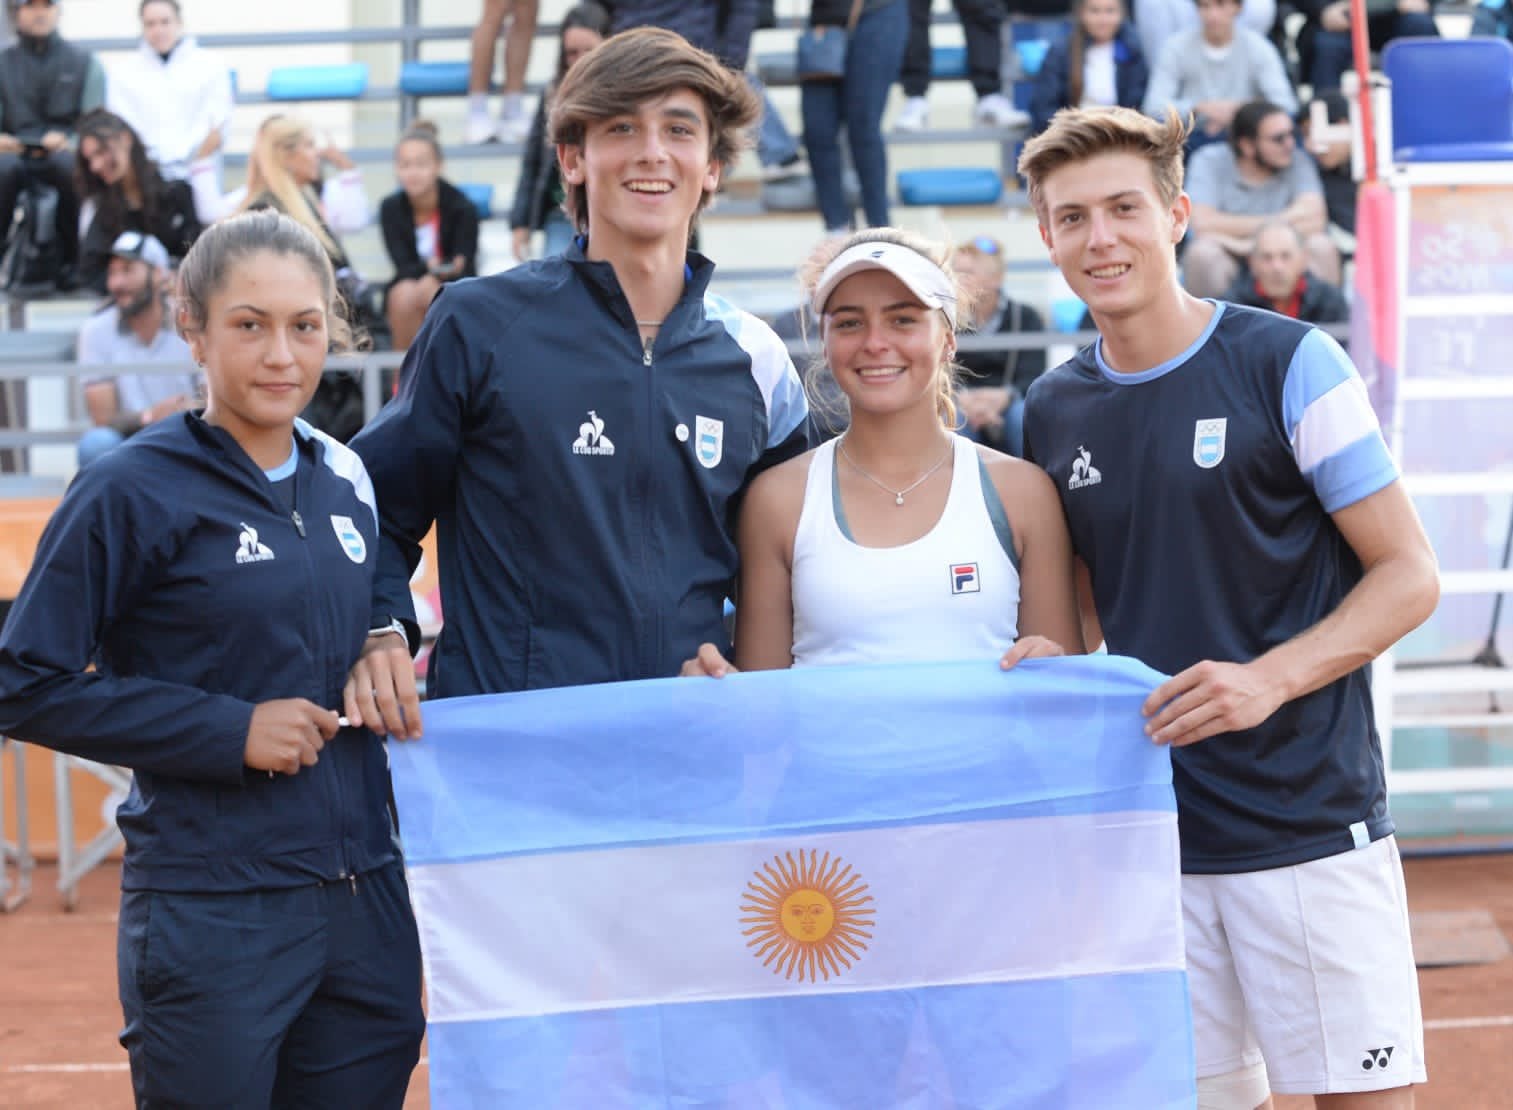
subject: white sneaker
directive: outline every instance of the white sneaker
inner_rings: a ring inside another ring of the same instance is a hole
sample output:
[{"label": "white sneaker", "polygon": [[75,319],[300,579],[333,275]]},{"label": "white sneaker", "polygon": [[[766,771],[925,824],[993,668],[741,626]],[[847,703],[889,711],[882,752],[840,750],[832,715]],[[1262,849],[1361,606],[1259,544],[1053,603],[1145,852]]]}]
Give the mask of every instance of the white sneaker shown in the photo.
[{"label": "white sneaker", "polygon": [[502,111],[494,130],[494,135],[500,142],[507,143],[523,142],[529,134],[531,123],[531,117],[521,105],[512,112],[507,110]]},{"label": "white sneaker", "polygon": [[916,132],[925,130],[928,125],[928,103],[926,97],[908,97],[894,122],[893,129],[897,131]]},{"label": "white sneaker", "polygon": [[1006,128],[1023,127],[1029,125],[1030,117],[1028,113],[1016,107],[1001,93],[992,93],[979,99],[976,107],[975,118],[978,124],[985,126]]},{"label": "white sneaker", "polygon": [[466,143],[472,145],[485,143],[493,141],[495,137],[495,121],[487,114],[478,115],[470,114],[466,119],[464,136]]}]

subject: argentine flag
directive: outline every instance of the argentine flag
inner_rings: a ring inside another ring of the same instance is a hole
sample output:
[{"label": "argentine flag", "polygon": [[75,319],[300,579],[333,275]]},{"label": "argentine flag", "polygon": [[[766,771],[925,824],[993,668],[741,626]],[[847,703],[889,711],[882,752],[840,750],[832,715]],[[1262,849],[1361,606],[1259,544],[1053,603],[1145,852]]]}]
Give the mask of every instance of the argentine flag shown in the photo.
[{"label": "argentine flag", "polygon": [[1133,660],[1092,656],[1027,662],[1006,675],[992,663],[819,668],[560,689],[428,703],[424,742],[391,745],[394,779],[427,972],[431,1084],[433,1107],[628,1108],[1055,1108],[1067,1110],[1155,1110],[1194,1105],[1191,1023],[1183,961],[1176,816],[1167,751],[1143,737],[1139,705],[1161,677]]}]

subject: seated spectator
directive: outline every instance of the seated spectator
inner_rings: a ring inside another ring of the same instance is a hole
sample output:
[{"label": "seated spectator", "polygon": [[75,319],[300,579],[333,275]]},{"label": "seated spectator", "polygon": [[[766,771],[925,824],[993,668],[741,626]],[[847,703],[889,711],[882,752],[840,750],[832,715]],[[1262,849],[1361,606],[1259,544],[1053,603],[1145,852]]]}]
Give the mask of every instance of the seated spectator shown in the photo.
[{"label": "seated spectator", "polygon": [[1313,273],[1337,285],[1342,271],[1339,251],[1327,233],[1327,217],[1322,185],[1315,165],[1306,153],[1297,151],[1291,114],[1274,103],[1254,100],[1235,113],[1229,143],[1208,145],[1190,156],[1185,187],[1192,204],[1187,246],[1183,256],[1184,284],[1197,297],[1221,297],[1233,286],[1243,261],[1253,250],[1255,235],[1263,225],[1278,216],[1296,228],[1303,240]]},{"label": "seated spectator", "polygon": [[1035,133],[1044,129],[1056,111],[1064,107],[1105,106],[1142,107],[1148,81],[1147,61],[1132,27],[1127,23],[1121,0],[1074,0],[1072,28],[1066,40],[1056,40],[1048,50],[1035,79],[1030,112]]},{"label": "seated spectator", "polygon": [[1305,150],[1313,157],[1319,170],[1324,191],[1329,222],[1355,235],[1358,185],[1353,176],[1349,108],[1343,95],[1337,90],[1329,90],[1315,96],[1298,120]]},{"label": "seated spectator", "polygon": [[[467,116],[464,135],[468,143],[521,141],[529,126],[523,96],[527,69],[536,28],[539,0],[483,0],[483,11],[471,37]],[[495,46],[507,20],[509,24],[504,54],[505,85],[497,122],[488,116],[488,98],[492,77]]]},{"label": "seated spectator", "polygon": [[1234,303],[1269,310],[1303,321],[1317,324],[1343,322],[1348,319],[1349,309],[1342,291],[1336,286],[1308,272],[1304,240],[1295,227],[1285,220],[1273,220],[1259,228],[1248,260],[1250,273],[1242,273],[1224,298]]},{"label": "seated spectator", "polygon": [[106,79],[98,58],[64,40],[56,30],[60,12],[57,0],[9,0],[18,40],[0,52],[0,245],[8,239],[17,202],[24,187],[33,180],[57,190],[56,231],[62,261],[57,283],[61,289],[76,286],[79,207],[73,186],[74,166],[73,144],[77,122],[84,113],[103,104]]},{"label": "seated spectator", "polygon": [[[276,112],[264,119],[257,130],[247,164],[247,183],[223,194],[209,160],[197,161],[191,170],[191,184],[201,225],[207,226],[244,208],[248,195],[264,192],[271,177],[288,177],[280,165],[286,161],[297,166],[301,179],[312,189],[319,184],[318,206],[328,227],[337,234],[352,234],[367,228],[372,218],[361,172],[334,143],[315,153],[313,170],[304,151],[316,149],[314,133],[308,123]],[[322,178],[320,166],[323,162],[337,169],[336,175]]]},{"label": "seated spectator", "polygon": [[[1315,93],[1339,89],[1343,72],[1354,68],[1349,0],[1297,0],[1297,7],[1306,17],[1297,39],[1301,67]],[[1379,52],[1391,39],[1412,36],[1439,36],[1433,16],[1431,0],[1367,0],[1367,28],[1370,50]]]},{"label": "seated spectator", "polygon": [[395,350],[408,349],[434,296],[444,282],[476,274],[479,226],[478,210],[466,196],[441,176],[443,156],[434,125],[419,121],[410,127],[395,148],[395,167],[400,187],[380,203],[380,222],[386,249],[395,269],[395,278],[386,292],[385,309]]},{"label": "seated spectator", "polygon": [[[1146,58],[1153,60],[1158,58],[1166,42],[1178,32],[1197,28],[1199,24],[1198,12],[1193,0],[1133,0],[1134,27]],[[1277,0],[1243,0],[1238,17],[1238,25],[1273,41],[1277,12]]]},{"label": "seated spectator", "polygon": [[121,118],[102,108],[86,113],[79,122],[76,190],[89,215],[80,253],[79,277],[84,286],[103,292],[111,246],[124,230],[147,232],[163,245],[175,264],[183,258],[201,230],[192,190],[187,182],[180,180],[165,181],[134,130]]},{"label": "seated spectator", "polygon": [[193,38],[184,37],[179,0],[142,0],[139,11],[143,35],[137,51],[118,59],[110,68],[105,105],[131,125],[165,179],[188,179],[193,162],[212,158],[219,180],[219,158],[234,103],[229,69],[214,54],[199,47]]},{"label": "seated spectator", "polygon": [[85,404],[94,427],[78,443],[78,466],[86,466],[145,426],[171,414],[193,408],[198,395],[198,381],[189,347],[177,333],[167,292],[169,257],[166,248],[151,235],[127,230],[111,245],[106,282],[111,303],[85,323],[78,336],[77,359],[85,367],[158,362],[183,363],[184,373],[125,373],[112,376],[91,372],[84,382]]},{"label": "seated spectator", "polygon": [[1177,32],[1162,48],[1148,83],[1143,108],[1147,114],[1161,118],[1169,108],[1195,116],[1195,126],[1189,141],[1190,151],[1224,137],[1240,105],[1262,98],[1280,105],[1290,114],[1297,111],[1298,101],[1276,47],[1263,36],[1237,23],[1241,5],[1239,0],[1197,0],[1198,28]]},{"label": "seated spectator", "polygon": [[[359,228],[369,221],[360,175],[349,158],[333,146],[320,151],[308,123],[279,115],[266,121],[260,129],[249,161],[248,184],[239,209],[271,208],[283,212],[312,231],[328,253],[336,273],[342,308],[355,333],[367,344],[380,347],[388,341],[388,323],[383,313],[382,290],[369,284],[354,269],[338,235],[335,217],[338,210],[325,202],[325,193],[317,194],[323,159],[340,169],[344,190],[335,194],[349,201],[356,196],[362,200]],[[364,410],[360,383],[354,375],[344,371],[325,373],[303,418],[314,426],[344,443],[364,425]],[[347,213],[353,223],[357,213]]]},{"label": "seated spectator", "polygon": [[[1023,127],[1029,122],[1029,115],[1015,106],[1004,93],[1001,62],[1002,26],[1007,13],[1000,0],[952,0],[964,34],[969,79],[978,98],[974,115],[977,124],[993,127]],[[932,55],[930,37],[931,0],[907,0],[909,8],[909,32],[899,80],[907,99],[894,122],[894,128],[901,131],[922,131],[928,126],[928,103],[926,95],[931,81]]]},{"label": "seated spectator", "polygon": [[1513,40],[1513,8],[1507,0],[1483,0],[1476,6],[1470,31],[1470,36],[1481,37],[1500,37]]},{"label": "seated spectator", "polygon": [[555,147],[548,126],[550,106],[557,86],[576,61],[603,42],[610,32],[609,14],[598,3],[583,3],[568,11],[560,23],[558,59],[554,77],[540,98],[530,132],[525,144],[510,218],[513,255],[519,262],[530,258],[530,235],[535,231],[545,232],[543,256],[559,255],[571,244],[574,228],[561,207],[564,192],[559,173]]},{"label": "seated spectator", "polygon": [[[1046,369],[1046,349],[1031,349],[958,351],[956,361],[964,368],[958,406],[965,421],[964,433],[983,443],[1016,456],[1023,456],[1023,423],[1024,397],[1029,387]],[[1044,331],[1044,319],[1034,308],[1011,299],[1003,290],[1005,271],[1003,245],[992,237],[980,236],[956,248],[951,264],[959,279],[966,299],[960,318],[961,330],[981,335]]]}]

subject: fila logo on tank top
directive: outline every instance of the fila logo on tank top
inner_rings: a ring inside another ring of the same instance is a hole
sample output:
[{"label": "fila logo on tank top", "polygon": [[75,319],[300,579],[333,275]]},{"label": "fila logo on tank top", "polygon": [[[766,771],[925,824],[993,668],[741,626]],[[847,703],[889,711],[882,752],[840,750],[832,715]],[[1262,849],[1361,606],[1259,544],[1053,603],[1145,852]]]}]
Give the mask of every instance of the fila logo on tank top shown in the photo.
[{"label": "fila logo on tank top", "polygon": [[836,439],[818,448],[812,459],[794,546],[792,580],[795,665],[997,659],[1016,639],[1020,579],[1010,534],[1001,539],[984,492],[984,477],[974,444],[962,437],[953,437],[950,491],[938,522],[923,537],[897,547],[877,548],[858,545],[843,528],[844,512],[835,483]]}]

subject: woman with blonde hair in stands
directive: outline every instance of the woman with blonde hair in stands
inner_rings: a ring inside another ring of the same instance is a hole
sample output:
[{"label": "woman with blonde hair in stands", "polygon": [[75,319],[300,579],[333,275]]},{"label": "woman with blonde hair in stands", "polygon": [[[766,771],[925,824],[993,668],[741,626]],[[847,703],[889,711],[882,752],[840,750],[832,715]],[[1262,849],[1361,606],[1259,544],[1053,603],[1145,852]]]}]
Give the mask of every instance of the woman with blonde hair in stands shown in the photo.
[{"label": "woman with blonde hair in stands", "polygon": [[[801,273],[801,282],[820,329],[823,354],[810,376],[827,367],[849,410],[849,429],[839,438],[764,472],[752,482],[741,509],[739,582],[734,663],[747,670],[823,664],[981,660],[997,656],[1006,668],[1027,657],[1083,651],[1070,544],[1056,490],[1040,468],[957,436],[954,363],[961,292],[945,247],[894,228],[880,228],[823,244]],[[707,643],[682,673],[719,676],[735,668]],[[942,571],[957,565],[973,567],[969,590]]]},{"label": "woman with blonde hair in stands", "polygon": [[[387,324],[382,313],[381,290],[366,283],[352,266],[338,236],[338,230],[358,230],[369,222],[366,196],[352,160],[332,146],[320,150],[310,124],[293,116],[273,115],[259,127],[249,163],[248,182],[235,210],[271,209],[282,212],[310,231],[324,248],[332,264],[342,301],[341,311],[363,342],[377,345],[387,338]],[[364,414],[360,385],[349,373],[323,376],[310,409],[304,415],[309,422],[344,443],[360,429]],[[329,162],[342,171],[343,186],[336,190],[325,188],[320,191],[322,162]],[[326,202],[328,196],[343,202],[341,207]]]}]

